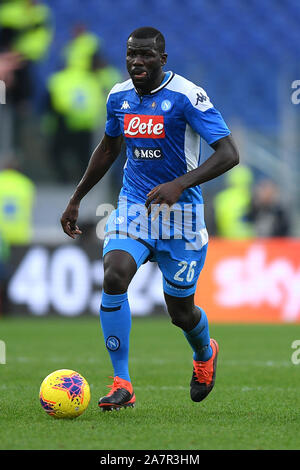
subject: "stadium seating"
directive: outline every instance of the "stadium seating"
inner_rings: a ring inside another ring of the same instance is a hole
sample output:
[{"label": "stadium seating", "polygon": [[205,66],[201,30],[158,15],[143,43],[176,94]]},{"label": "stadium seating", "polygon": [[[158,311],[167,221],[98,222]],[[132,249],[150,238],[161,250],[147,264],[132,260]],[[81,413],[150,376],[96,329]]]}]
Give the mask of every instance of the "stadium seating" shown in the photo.
[{"label": "stadium seating", "polygon": [[284,72],[288,74],[299,70],[300,56],[299,26],[300,20],[300,2],[296,0],[288,0],[281,2],[254,0],[247,2],[240,0],[187,0],[183,3],[179,0],[152,0],[148,2],[137,0],[115,0],[112,5],[111,0],[85,0],[83,9],[81,0],[47,0],[46,3],[52,8],[56,27],[56,35],[48,58],[49,64],[43,68],[45,74],[59,66],[62,60],[57,53],[70,37],[72,25],[81,21],[102,38],[103,52],[110,61],[125,71],[124,63],[125,43],[128,33],[139,25],[152,25],[162,30],[166,37],[168,51],[170,51],[169,67],[203,85],[227,118],[235,117],[244,125],[261,132],[274,134],[278,125],[277,98],[278,83]]}]

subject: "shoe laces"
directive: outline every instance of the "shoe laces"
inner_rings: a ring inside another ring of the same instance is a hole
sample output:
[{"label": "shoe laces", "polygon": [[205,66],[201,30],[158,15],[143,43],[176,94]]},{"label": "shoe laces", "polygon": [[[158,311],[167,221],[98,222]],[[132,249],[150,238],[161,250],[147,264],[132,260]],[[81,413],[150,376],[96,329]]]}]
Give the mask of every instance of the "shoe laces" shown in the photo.
[{"label": "shoe laces", "polygon": [[124,383],[125,381],[117,376],[114,377],[110,376],[108,377],[113,379],[113,384],[109,385],[106,386],[111,389],[108,395],[110,396],[111,395],[116,391],[121,388],[124,388],[129,391],[128,388],[128,386]]},{"label": "shoe laces", "polygon": [[196,377],[196,380],[200,383],[208,383],[211,379],[211,368],[207,367],[210,360],[205,362],[199,361],[194,361],[194,369]]},{"label": "shoe laces", "polygon": [[109,395],[113,393],[118,389],[121,388],[120,378],[116,376],[117,377],[110,376],[108,377],[113,379],[113,384],[109,385],[106,386],[111,389],[109,393]]}]

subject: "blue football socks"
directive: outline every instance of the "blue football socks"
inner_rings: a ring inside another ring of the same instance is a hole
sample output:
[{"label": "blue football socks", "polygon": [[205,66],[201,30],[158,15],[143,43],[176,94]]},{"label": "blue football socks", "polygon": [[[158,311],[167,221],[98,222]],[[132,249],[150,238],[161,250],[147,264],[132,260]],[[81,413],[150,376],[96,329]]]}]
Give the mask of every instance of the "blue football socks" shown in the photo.
[{"label": "blue football socks", "polygon": [[131,314],[128,300],[127,293],[114,295],[108,294],[103,291],[101,307],[100,308],[100,319],[106,347],[109,353],[114,370],[114,375],[126,380],[130,381],[128,366],[129,344],[129,339],[131,327]]},{"label": "blue football socks", "polygon": [[201,308],[197,307],[201,312],[201,317],[199,322],[191,331],[187,332],[184,331],[184,334],[194,352],[193,357],[194,361],[206,361],[210,359],[213,353],[212,349],[210,345],[210,339],[208,323],[207,317],[205,313]]}]

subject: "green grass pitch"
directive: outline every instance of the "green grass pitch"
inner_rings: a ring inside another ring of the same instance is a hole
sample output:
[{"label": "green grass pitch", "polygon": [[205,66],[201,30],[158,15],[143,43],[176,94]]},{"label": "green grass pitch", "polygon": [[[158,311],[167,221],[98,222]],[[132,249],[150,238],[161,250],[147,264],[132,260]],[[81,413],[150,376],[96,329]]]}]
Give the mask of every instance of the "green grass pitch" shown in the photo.
[{"label": "green grass pitch", "polygon": [[[156,317],[133,319],[131,342],[130,369],[137,400],[136,408],[132,409],[102,413],[97,406],[98,398],[107,392],[106,384],[110,384],[112,371],[103,342],[99,319],[95,317],[83,317],[70,319],[54,317],[40,318],[0,318],[0,339],[6,342],[6,364],[0,364],[0,428],[6,431],[1,433],[0,449],[69,449],[128,450],[143,449],[150,450],[255,449],[299,449],[300,399],[300,365],[294,365],[291,360],[293,350],[290,346],[295,339],[300,339],[300,325],[210,325],[211,336],[218,340],[220,347],[216,385],[210,395],[201,403],[192,403],[189,397],[189,383],[192,371],[192,356],[190,348],[181,331],[170,323],[166,315]],[[43,378],[55,369],[69,368],[80,372],[89,382],[91,389],[91,402],[86,412],[75,420],[58,420],[46,415],[39,402],[39,388]]]}]

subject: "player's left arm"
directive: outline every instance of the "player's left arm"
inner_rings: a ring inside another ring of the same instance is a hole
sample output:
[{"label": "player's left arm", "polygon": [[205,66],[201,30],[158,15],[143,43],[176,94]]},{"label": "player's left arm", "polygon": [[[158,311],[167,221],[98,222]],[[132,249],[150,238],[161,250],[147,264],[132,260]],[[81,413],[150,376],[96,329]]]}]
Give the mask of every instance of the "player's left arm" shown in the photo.
[{"label": "player's left arm", "polygon": [[184,190],[196,186],[213,179],[221,175],[232,168],[239,163],[239,156],[237,147],[231,135],[228,135],[211,144],[211,146],[215,151],[205,162],[195,169],[169,182],[157,186],[150,191],[147,195],[148,198],[145,204],[148,209],[148,213],[150,213],[150,204],[166,204],[170,206],[177,202]]},{"label": "player's left arm", "polygon": [[151,190],[147,195],[146,206],[150,214],[150,204],[166,204],[170,206],[178,201],[183,191],[189,188],[196,186],[213,179],[221,175],[239,163],[239,156],[237,147],[228,128],[221,115],[214,107],[206,93],[202,88],[194,87],[187,93],[185,101],[184,110],[185,119],[192,128],[196,132],[214,149],[214,152],[205,162],[195,169],[177,178],[170,182],[159,185]]},{"label": "player's left arm", "polygon": [[239,155],[237,147],[232,136],[228,135],[209,145],[214,149],[214,153],[202,164],[197,168],[181,176],[173,181],[180,184],[184,190],[196,186],[213,179],[221,175],[235,166],[239,163]]}]

